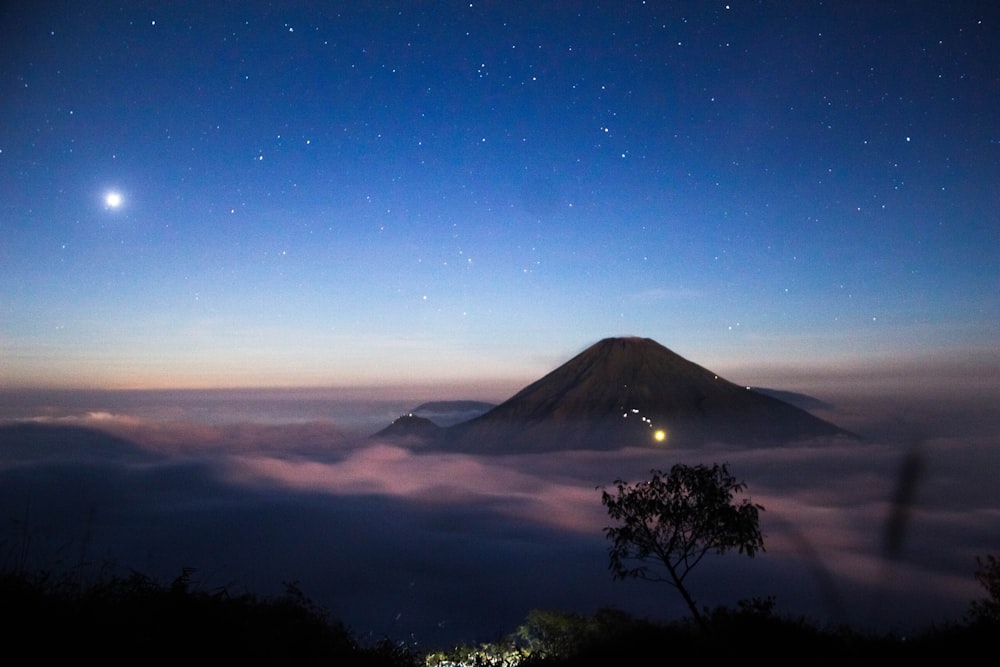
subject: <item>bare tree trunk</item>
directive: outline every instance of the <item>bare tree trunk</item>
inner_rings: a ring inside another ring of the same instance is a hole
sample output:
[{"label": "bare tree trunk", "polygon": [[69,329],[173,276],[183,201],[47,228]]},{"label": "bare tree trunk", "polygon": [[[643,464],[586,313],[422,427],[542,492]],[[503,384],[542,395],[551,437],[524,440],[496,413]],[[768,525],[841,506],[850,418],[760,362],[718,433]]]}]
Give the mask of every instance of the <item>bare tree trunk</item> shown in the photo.
[{"label": "bare tree trunk", "polygon": [[680,593],[690,609],[695,620],[698,625],[703,631],[707,631],[708,627],[707,623],[702,615],[699,611],[696,603],[684,586],[680,579],[676,574],[673,567],[668,564],[666,564],[674,585]]}]

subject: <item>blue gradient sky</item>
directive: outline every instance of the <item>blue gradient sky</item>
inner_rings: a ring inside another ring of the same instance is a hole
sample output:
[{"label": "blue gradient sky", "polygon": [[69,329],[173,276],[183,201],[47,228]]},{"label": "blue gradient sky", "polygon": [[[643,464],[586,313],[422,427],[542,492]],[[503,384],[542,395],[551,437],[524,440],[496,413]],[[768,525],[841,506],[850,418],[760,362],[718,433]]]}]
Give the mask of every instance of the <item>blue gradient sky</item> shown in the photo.
[{"label": "blue gradient sky", "polygon": [[[1000,359],[1000,10],[994,2],[931,3],[747,2],[480,3],[466,2],[333,3],[322,9],[267,3],[4,3],[0,22],[0,386],[194,387],[504,383],[516,389],[602,337],[624,334],[648,336],[702,365],[752,381],[755,369],[843,369],[921,364],[958,369]],[[109,192],[121,193],[121,207],[105,204]]]}]

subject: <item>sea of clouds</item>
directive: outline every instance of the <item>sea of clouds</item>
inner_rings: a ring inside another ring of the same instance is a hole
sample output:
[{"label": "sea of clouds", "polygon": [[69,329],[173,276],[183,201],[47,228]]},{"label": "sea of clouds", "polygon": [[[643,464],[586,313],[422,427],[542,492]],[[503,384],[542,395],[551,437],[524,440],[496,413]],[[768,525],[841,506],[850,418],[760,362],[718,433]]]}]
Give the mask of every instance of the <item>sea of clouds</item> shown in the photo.
[{"label": "sea of clouds", "polygon": [[98,578],[103,568],[134,569],[168,581],[187,567],[197,568],[194,578],[203,588],[272,595],[291,581],[364,640],[392,639],[425,646],[494,639],[512,631],[533,607],[590,613],[607,606],[654,618],[680,618],[686,611],[678,595],[664,584],[611,579],[603,529],[609,523],[600,499],[601,488],[619,478],[634,482],[675,463],[724,463],[747,484],[749,497],[766,508],[761,516],[766,551],[752,560],[733,554],[703,560],[688,583],[701,605],[734,604],[742,598],[775,596],[778,613],[864,629],[905,633],[936,623],[960,620],[970,600],[982,594],[972,575],[977,554],[1000,553],[1000,439],[994,400],[982,397],[821,397],[833,407],[821,415],[864,436],[856,442],[831,441],[755,450],[722,447],[694,450],[651,449],[486,456],[425,452],[366,437],[417,403],[407,399],[350,398],[296,394],[138,393],[7,396],[0,438],[0,562],[5,566],[72,570],[82,577]]}]

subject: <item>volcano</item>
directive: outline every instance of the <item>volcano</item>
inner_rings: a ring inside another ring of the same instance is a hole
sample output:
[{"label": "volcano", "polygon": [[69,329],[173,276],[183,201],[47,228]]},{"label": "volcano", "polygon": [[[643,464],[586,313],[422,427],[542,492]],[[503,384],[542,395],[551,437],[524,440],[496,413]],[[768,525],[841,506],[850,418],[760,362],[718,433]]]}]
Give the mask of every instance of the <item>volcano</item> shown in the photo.
[{"label": "volcano", "polygon": [[603,339],[479,417],[440,430],[434,445],[452,451],[487,453],[516,453],[584,449],[612,450],[627,447],[696,447],[714,444],[742,447],[771,446],[817,438],[855,437],[842,429],[780,399],[735,384],[669,350],[650,338],[621,337]]}]

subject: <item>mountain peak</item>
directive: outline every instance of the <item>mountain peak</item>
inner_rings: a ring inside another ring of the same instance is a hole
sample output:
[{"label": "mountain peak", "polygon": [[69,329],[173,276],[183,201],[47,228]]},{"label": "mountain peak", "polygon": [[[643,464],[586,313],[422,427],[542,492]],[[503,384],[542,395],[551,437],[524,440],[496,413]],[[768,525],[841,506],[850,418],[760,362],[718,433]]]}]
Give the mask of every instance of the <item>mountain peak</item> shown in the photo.
[{"label": "mountain peak", "polygon": [[444,430],[444,446],[453,450],[497,453],[578,449],[613,449],[636,446],[694,447],[714,443],[747,446],[774,445],[805,439],[848,434],[841,429],[783,401],[737,385],[684,358],[650,338],[627,336],[602,339],[480,417]]},{"label": "mountain peak", "polygon": [[429,419],[410,413],[401,416],[394,420],[391,424],[374,435],[373,438],[384,438],[401,439],[405,438],[432,439],[438,436],[441,428]]}]

